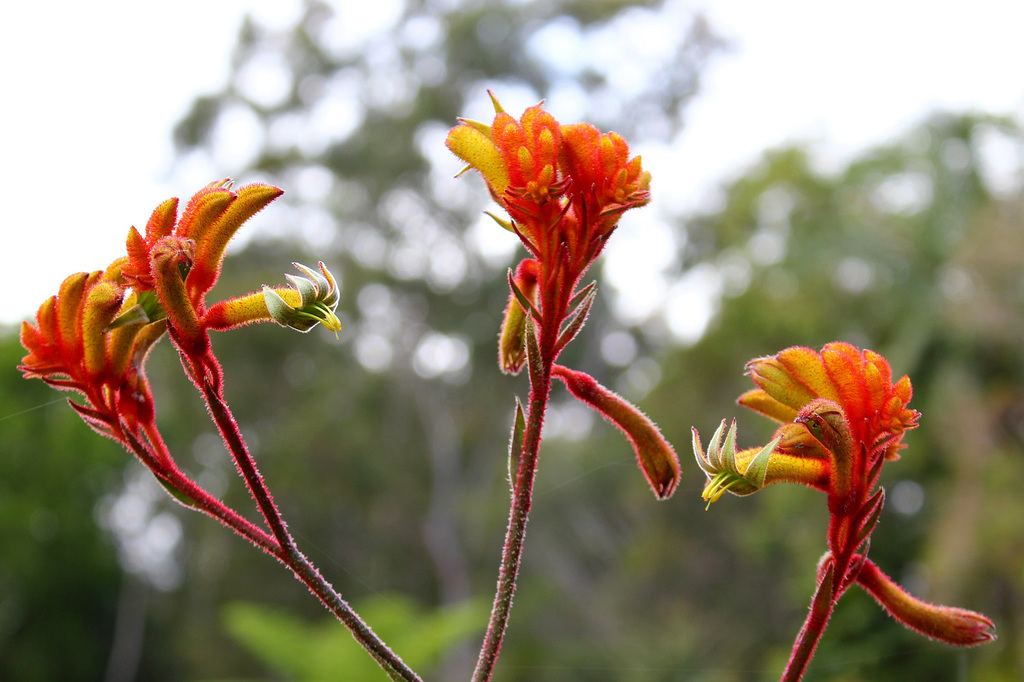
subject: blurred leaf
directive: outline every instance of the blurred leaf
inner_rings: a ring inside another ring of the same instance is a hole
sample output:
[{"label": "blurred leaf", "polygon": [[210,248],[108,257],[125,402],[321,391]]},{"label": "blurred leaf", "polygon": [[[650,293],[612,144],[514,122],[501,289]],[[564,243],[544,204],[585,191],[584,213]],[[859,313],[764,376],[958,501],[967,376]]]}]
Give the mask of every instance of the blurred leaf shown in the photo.
[{"label": "blurred leaf", "polygon": [[[310,623],[282,609],[251,603],[234,602],[225,606],[223,613],[224,623],[230,634],[276,671],[297,681],[361,680],[388,679],[376,663],[337,620],[325,619],[317,623]],[[375,596],[362,602],[357,610],[364,619],[407,664],[422,675],[440,662],[444,655],[474,633],[482,633],[487,613],[487,603],[483,600],[468,601],[429,611],[410,598],[395,594]]]}]

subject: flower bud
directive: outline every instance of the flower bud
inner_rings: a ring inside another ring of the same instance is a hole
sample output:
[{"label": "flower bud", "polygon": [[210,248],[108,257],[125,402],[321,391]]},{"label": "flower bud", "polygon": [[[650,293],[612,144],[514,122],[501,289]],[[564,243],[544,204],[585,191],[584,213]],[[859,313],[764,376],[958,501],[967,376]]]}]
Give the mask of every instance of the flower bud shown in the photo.
[{"label": "flower bud", "polygon": [[[319,323],[338,334],[341,330],[341,323],[334,312],[340,300],[336,281],[324,264],[318,263],[322,275],[299,263],[292,264],[306,274],[307,278],[285,275],[293,286],[295,291],[276,290],[267,286],[263,287],[264,300],[270,317],[280,324],[304,333]],[[297,292],[299,301],[294,301]],[[290,300],[284,299],[286,294]]]},{"label": "flower bud", "polygon": [[563,381],[573,395],[584,402],[625,433],[634,448],[640,468],[658,499],[664,500],[670,498],[679,482],[680,468],[676,453],[655,424],[635,406],[613,392],[602,386],[587,374],[556,365],[552,369],[553,375]]},{"label": "flower bud", "polygon": [[984,615],[964,609],[930,604],[914,597],[905,591],[870,560],[866,560],[857,577],[857,583],[867,591],[888,613],[905,626],[929,637],[955,646],[975,646],[995,639],[993,622]]},{"label": "flower bud", "polygon": [[532,305],[536,296],[538,263],[532,259],[524,259],[518,266],[514,277],[510,277],[510,295],[499,337],[499,367],[503,373],[515,375],[520,372],[526,361],[526,349],[525,340],[527,315],[529,314],[520,302],[520,296]]}]

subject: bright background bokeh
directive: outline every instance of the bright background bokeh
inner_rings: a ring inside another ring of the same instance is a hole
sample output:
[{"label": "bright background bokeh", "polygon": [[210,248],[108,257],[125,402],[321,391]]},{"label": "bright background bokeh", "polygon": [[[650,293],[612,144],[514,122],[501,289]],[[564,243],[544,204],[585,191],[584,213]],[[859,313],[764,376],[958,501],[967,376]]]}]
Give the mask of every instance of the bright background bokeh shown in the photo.
[{"label": "bright background bokeh", "polygon": [[[143,226],[152,208],[168,196],[187,196],[221,169],[245,164],[254,132],[241,121],[211,159],[181,163],[174,155],[170,132],[196,96],[223,88],[229,74],[235,36],[247,12],[261,25],[282,27],[294,22],[302,4],[293,0],[151,3],[101,0],[95,2],[15,3],[0,23],[0,57],[6,65],[1,81],[7,102],[0,134],[3,162],[0,175],[5,203],[0,270],[0,322],[13,323],[28,317],[70,271],[101,269],[121,250],[129,225]],[[1018,30],[1024,23],[1024,4],[984,0],[965,6],[916,0],[873,0],[852,6],[808,0],[716,0],[709,2],[670,2],[679,18],[699,8],[728,46],[710,62],[679,137],[640,148],[654,177],[656,201],[674,209],[708,211],[721,205],[719,186],[751,164],[764,149],[793,142],[811,142],[817,163],[834,168],[860,150],[893,138],[935,110],[980,111],[1024,118],[1024,45]],[[529,47],[546,55],[552,66],[570,73],[586,47],[600,52],[601,44],[581,45],[565,26],[550,26]],[[334,1],[345,17],[346,37],[388,28],[390,2]],[[637,60],[666,49],[678,35],[672,21],[637,28]],[[629,296],[623,310],[665,301],[656,283],[618,280]],[[635,229],[610,256],[609,273],[615,278],[615,258],[629,262],[659,234]],[[1020,182],[1021,160],[1016,152],[996,149],[990,160],[998,177]],[[273,63],[252,79],[251,95],[273,99],[276,93]],[[552,96],[549,107],[563,120],[572,120],[580,105],[569,88],[564,97]],[[533,103],[501,92],[510,111]],[[701,294],[686,291],[688,311],[700,307]],[[684,340],[699,335],[702,324],[679,331]],[[628,85],[628,68],[618,75]],[[255,224],[275,219],[261,214]]]}]

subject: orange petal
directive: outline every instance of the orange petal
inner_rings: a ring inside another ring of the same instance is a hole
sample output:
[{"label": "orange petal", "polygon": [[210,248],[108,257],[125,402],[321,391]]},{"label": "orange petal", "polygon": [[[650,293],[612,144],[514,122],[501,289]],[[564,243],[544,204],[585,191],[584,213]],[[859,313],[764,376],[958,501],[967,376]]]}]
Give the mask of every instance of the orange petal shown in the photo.
[{"label": "orange petal", "polygon": [[253,184],[238,189],[232,201],[224,205],[223,210],[217,212],[211,209],[210,216],[217,215],[197,243],[195,262],[188,278],[189,295],[194,301],[209,291],[216,282],[227,245],[242,224],[282,194],[283,190],[273,186],[261,184]]}]

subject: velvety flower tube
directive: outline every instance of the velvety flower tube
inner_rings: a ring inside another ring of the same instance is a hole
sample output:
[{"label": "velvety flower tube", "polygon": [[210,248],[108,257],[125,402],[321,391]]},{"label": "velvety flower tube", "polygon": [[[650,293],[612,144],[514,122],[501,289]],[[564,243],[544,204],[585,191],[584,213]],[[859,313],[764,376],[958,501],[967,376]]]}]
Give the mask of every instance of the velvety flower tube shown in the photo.
[{"label": "velvety flower tube", "polygon": [[974,646],[997,639],[992,630],[995,624],[984,615],[966,609],[936,605],[917,599],[905,591],[871,561],[866,559],[857,576],[857,583],[862,587],[894,618],[905,626],[929,637],[955,646]]},{"label": "velvety flower tube", "polygon": [[601,385],[588,374],[556,365],[552,369],[553,375],[561,380],[574,396],[585,403],[621,430],[632,444],[640,467],[657,498],[663,500],[670,498],[680,479],[680,467],[676,453],[655,424],[636,407],[618,395]]}]

